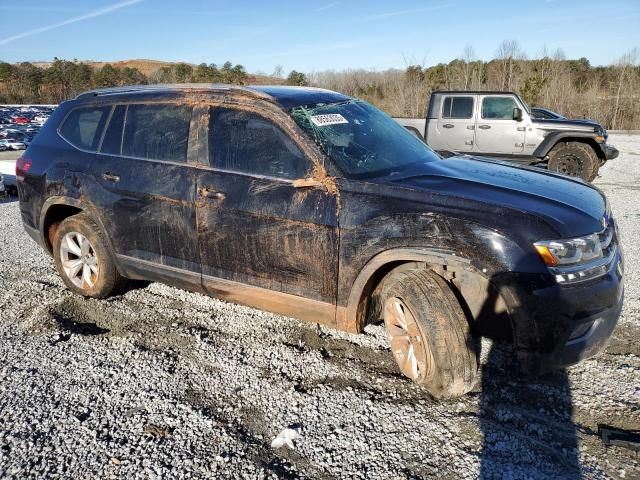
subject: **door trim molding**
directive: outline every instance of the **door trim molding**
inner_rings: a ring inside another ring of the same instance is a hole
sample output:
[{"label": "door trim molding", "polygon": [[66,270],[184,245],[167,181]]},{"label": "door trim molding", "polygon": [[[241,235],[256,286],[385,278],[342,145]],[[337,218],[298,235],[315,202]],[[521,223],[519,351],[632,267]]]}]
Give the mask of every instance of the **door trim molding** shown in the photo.
[{"label": "door trim molding", "polygon": [[336,324],[336,305],[316,300],[262,288],[216,277],[209,276],[175,267],[162,265],[149,261],[124,255],[117,255],[118,263],[123,266],[125,276],[133,274],[135,278],[154,280],[201,293],[233,303],[240,304],[283,315],[326,325],[335,328]]}]

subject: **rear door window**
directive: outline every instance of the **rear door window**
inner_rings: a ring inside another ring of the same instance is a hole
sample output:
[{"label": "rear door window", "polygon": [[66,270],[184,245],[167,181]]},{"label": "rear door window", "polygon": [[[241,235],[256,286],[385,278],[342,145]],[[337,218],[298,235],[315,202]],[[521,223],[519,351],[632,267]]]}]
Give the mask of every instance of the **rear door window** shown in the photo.
[{"label": "rear door window", "polygon": [[513,120],[513,109],[517,106],[513,98],[509,97],[484,97],[482,104],[482,118],[485,119]]},{"label": "rear door window", "polygon": [[98,147],[103,129],[109,113],[111,109],[111,105],[107,106],[91,106],[78,108],[71,111],[65,119],[59,131],[61,136],[74,146],[80,149],[91,151],[96,151]]},{"label": "rear door window", "polygon": [[187,162],[187,151],[192,110],[191,106],[175,104],[132,104],[127,107],[122,146],[122,155],[146,159],[182,162]]},{"label": "rear door window", "polygon": [[285,179],[294,179],[303,178],[309,167],[309,163],[301,150],[279,126],[255,113],[223,108],[211,108],[210,112],[209,133],[209,147],[210,165],[215,168]]},{"label": "rear door window", "polygon": [[108,125],[100,149],[101,153],[105,153],[118,155],[121,153],[122,139],[122,135],[126,109],[126,105],[119,105],[115,108]]},{"label": "rear door window", "polygon": [[447,97],[444,99],[442,117],[449,119],[469,119],[473,117],[473,111],[474,101],[473,97],[466,97],[456,96],[454,97]]}]

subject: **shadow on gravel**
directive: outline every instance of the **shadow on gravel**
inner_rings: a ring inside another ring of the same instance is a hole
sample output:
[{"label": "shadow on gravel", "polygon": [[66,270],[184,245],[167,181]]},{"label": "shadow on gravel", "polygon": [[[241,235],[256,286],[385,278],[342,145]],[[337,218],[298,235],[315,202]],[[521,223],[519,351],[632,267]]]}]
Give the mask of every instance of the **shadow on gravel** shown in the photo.
[{"label": "shadow on gravel", "polygon": [[[512,345],[513,334],[510,317],[506,313],[495,314],[498,297],[497,291],[515,286],[510,284],[511,275],[495,274],[489,283],[494,286],[482,308],[479,321],[487,320],[483,335],[494,341],[482,370],[480,408],[480,426],[484,438],[481,462],[480,478],[560,478],[572,480],[582,478],[578,450],[576,426],[572,420],[572,395],[566,370],[558,370],[540,377],[535,377],[524,372],[521,368]],[[527,316],[554,318],[565,310],[561,303],[555,302],[544,307],[544,311],[527,312]],[[514,271],[527,271],[517,265]],[[511,312],[516,318],[519,312]]]}]

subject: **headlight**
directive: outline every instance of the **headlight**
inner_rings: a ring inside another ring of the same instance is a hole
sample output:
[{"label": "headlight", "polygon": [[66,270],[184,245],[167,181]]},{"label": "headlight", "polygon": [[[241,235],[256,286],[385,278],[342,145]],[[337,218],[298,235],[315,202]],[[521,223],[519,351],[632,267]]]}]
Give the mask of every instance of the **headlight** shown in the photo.
[{"label": "headlight", "polygon": [[611,216],[606,216],[603,220],[604,229],[600,232],[572,239],[538,241],[533,244],[535,248],[544,262],[549,268],[550,272],[554,274],[558,283],[569,283],[596,278],[605,274],[611,269],[617,254],[617,246],[613,241],[615,225],[612,221],[606,221]]},{"label": "headlight", "polygon": [[534,246],[547,266],[576,265],[589,262],[602,257],[603,252],[599,235],[596,233],[582,237],[566,240],[556,240],[535,242]]}]

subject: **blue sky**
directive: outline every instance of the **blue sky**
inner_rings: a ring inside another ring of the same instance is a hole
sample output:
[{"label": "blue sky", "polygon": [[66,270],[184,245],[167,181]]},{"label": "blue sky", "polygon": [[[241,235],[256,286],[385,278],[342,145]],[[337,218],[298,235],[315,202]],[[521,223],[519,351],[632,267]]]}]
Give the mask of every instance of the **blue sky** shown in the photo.
[{"label": "blue sky", "polygon": [[535,57],[545,46],[551,51],[561,46],[568,58],[586,57],[595,65],[612,63],[631,48],[640,47],[640,0],[499,0],[495,1],[457,0],[318,0],[314,2],[286,0],[185,0],[181,1],[155,0],[0,0],[0,60],[8,62],[50,60],[55,56],[67,59],[109,61],[138,58],[223,64],[226,60],[245,65],[248,71],[270,73],[278,63],[287,71],[294,69],[307,72],[330,69],[361,68],[401,68],[414,63],[429,65],[450,60],[460,55],[466,45],[472,45],[478,58],[491,59],[502,39],[516,39],[530,57]]}]

